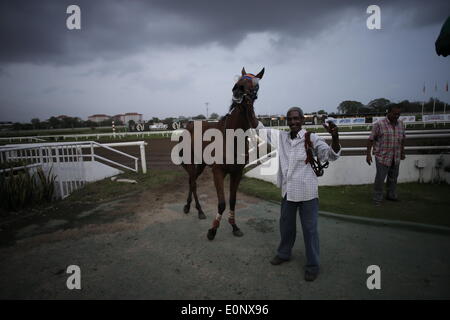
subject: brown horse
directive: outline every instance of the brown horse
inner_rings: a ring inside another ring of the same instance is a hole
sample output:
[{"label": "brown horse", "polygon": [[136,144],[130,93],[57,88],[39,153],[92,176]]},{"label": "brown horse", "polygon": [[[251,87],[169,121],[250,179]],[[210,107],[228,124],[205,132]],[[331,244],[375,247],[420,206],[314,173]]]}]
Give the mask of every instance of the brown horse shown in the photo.
[{"label": "brown horse", "polygon": [[[258,124],[254,111],[253,103],[257,98],[257,94],[259,87],[258,80],[262,79],[264,72],[264,67],[256,76],[252,74],[247,74],[243,67],[242,75],[232,89],[233,95],[233,101],[228,113],[217,123],[209,123],[202,120],[201,131],[201,137],[207,129],[216,129],[221,132],[223,140],[224,160],[220,163],[211,163],[215,186],[218,198],[218,212],[212,224],[212,228],[208,230],[207,236],[209,240],[213,240],[219,226],[222,215],[225,210],[224,179],[230,173],[230,197],[229,201],[230,209],[230,215],[228,220],[232,227],[234,235],[239,237],[244,235],[236,225],[234,213],[236,201],[236,194],[242,175],[245,164],[236,163],[238,147],[234,144],[232,159],[236,160],[231,164],[225,160],[227,150],[225,132],[229,129],[234,130],[241,129],[245,131],[251,128],[256,128]],[[189,192],[186,205],[184,207],[184,212],[188,213],[191,205],[193,194],[197,208],[199,219],[206,219],[205,215],[198,200],[196,180],[201,174],[207,164],[203,161],[199,164],[194,164],[194,147],[191,147],[190,163],[182,163],[182,165],[189,175]],[[186,128],[190,134],[192,143],[195,139],[194,134],[194,125],[191,121]],[[206,146],[213,142],[203,141],[201,151],[203,152]],[[246,163],[248,159],[248,144],[245,140],[245,145]]]}]

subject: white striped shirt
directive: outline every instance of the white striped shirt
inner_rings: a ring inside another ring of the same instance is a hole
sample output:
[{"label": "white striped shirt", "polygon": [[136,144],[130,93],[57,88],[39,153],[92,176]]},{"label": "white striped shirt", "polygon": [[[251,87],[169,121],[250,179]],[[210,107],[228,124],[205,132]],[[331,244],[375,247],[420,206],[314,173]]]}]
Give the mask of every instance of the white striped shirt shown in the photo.
[{"label": "white striped shirt", "polygon": [[[312,200],[319,197],[318,192],[318,178],[314,172],[310,164],[306,164],[305,136],[306,130],[304,129],[300,130],[296,138],[291,140],[289,132],[265,128],[260,124],[257,129],[265,129],[270,132],[268,139],[277,149],[277,155],[279,162],[277,176],[277,186],[281,188],[282,197],[287,196],[287,200],[296,202]],[[321,162],[332,161],[336,160],[340,155],[340,150],[336,154],[333,150],[323,139],[316,134],[312,133],[310,137],[315,154],[317,155]],[[278,139],[274,138],[278,135]]]}]

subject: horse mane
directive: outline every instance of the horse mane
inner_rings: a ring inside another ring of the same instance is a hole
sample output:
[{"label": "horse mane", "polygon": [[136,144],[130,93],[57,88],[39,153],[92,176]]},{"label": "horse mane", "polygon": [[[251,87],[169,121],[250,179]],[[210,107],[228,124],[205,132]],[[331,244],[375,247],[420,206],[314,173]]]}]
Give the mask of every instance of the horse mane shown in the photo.
[{"label": "horse mane", "polygon": [[229,108],[229,112],[237,105],[239,104],[233,101]]}]

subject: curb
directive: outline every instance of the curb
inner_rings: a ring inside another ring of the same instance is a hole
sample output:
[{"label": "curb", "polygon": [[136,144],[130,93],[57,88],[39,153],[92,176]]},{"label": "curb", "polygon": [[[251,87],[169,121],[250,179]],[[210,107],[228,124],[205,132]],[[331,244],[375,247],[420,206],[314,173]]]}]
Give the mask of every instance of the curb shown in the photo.
[{"label": "curb", "polygon": [[319,214],[326,217],[338,219],[356,223],[367,224],[400,228],[424,232],[437,233],[446,234],[450,234],[450,228],[433,225],[393,220],[380,219],[360,217],[334,213],[325,211],[319,211]]},{"label": "curb", "polygon": [[[338,214],[326,211],[319,210],[319,214],[325,217],[337,219],[355,223],[392,227],[405,229],[423,232],[436,233],[450,235],[450,228],[434,225],[417,223],[395,220],[368,218],[348,215],[342,214]],[[281,203],[273,200],[265,200],[268,202],[279,205]]]}]

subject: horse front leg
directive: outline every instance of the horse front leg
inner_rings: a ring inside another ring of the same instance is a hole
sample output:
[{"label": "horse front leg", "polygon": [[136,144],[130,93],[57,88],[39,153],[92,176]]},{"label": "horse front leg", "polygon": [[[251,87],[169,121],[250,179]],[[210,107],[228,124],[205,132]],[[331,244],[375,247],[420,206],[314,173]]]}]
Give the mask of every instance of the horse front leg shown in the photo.
[{"label": "horse front leg", "polygon": [[210,241],[214,239],[221,221],[222,215],[225,210],[226,204],[225,205],[224,184],[224,180],[225,174],[221,168],[217,166],[213,166],[212,171],[213,171],[214,181],[215,186],[218,198],[218,212],[212,224],[212,228],[208,230],[207,237]]},{"label": "horse front leg", "polygon": [[228,222],[229,222],[233,229],[233,235],[238,236],[236,237],[241,237],[243,236],[243,232],[237,227],[235,220],[235,213],[236,195],[239,184],[242,177],[242,170],[240,170],[235,172],[230,175],[230,209]]},{"label": "horse front leg", "polygon": [[193,166],[191,165],[182,164],[183,167],[187,172],[189,176],[189,188],[187,202],[183,209],[183,210],[185,214],[189,213],[192,200],[192,184],[193,174]]}]

